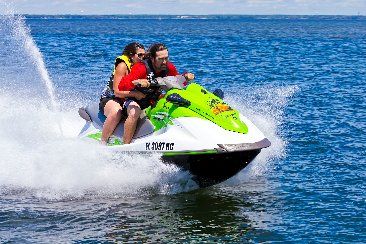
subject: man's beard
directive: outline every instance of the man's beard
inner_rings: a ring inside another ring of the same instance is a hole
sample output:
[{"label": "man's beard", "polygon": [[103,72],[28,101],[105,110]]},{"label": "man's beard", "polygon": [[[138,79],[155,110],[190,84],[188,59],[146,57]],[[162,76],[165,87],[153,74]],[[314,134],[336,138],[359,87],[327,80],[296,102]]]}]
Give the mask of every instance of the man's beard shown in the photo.
[{"label": "man's beard", "polygon": [[161,70],[166,70],[167,68],[167,63],[166,65],[162,64],[160,67]]}]

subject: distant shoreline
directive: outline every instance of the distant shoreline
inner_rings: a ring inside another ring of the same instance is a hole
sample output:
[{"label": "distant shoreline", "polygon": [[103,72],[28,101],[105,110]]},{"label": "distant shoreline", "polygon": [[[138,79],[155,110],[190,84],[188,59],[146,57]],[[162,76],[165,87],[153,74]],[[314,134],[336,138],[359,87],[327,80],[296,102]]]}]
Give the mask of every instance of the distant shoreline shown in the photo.
[{"label": "distant shoreline", "polygon": [[[47,14],[14,14],[23,16],[27,18],[67,18],[71,19],[78,18],[85,18],[114,19],[214,19],[277,19],[321,19],[325,20],[329,19],[360,20],[366,20],[366,15],[285,15],[281,14],[263,15],[235,15],[231,14],[223,15],[224,14],[218,15],[174,15],[170,14],[165,15],[149,14],[120,14],[100,15],[72,14],[57,14],[53,15]],[[4,14],[0,14],[0,16],[4,16]]]}]

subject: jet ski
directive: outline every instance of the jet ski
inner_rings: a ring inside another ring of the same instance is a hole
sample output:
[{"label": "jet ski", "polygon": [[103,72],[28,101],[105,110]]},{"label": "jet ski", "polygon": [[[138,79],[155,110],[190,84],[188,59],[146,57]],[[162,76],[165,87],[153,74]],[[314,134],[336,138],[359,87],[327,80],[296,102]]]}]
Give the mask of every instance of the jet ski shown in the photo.
[{"label": "jet ski", "polygon": [[[205,187],[220,183],[232,177],[244,168],[260,153],[263,148],[269,147],[271,143],[253,123],[223,100],[224,94],[219,88],[212,93],[200,85],[194,82],[187,84],[184,76],[171,76],[155,79],[150,86],[158,86],[165,91],[165,96],[159,100],[156,104],[145,109],[141,115],[131,144],[123,144],[123,136],[124,124],[122,120],[112,135],[106,148],[120,152],[143,154],[159,153],[163,162],[175,164],[182,169],[190,172],[195,182],[201,187]],[[100,140],[103,124],[106,118],[99,110],[98,101],[79,109],[79,114],[86,122],[78,137],[88,140]]]}]

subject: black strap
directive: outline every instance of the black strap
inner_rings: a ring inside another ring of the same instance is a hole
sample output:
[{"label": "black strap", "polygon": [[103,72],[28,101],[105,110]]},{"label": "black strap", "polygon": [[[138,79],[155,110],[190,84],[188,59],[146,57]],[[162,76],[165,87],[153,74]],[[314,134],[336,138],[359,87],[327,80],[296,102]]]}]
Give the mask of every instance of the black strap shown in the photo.
[{"label": "black strap", "polygon": [[[145,66],[146,70],[147,76],[148,81],[150,82],[156,78],[158,77],[154,69],[153,68],[152,63],[150,59],[146,60],[144,60],[142,61]],[[160,77],[166,77],[168,73],[169,69],[167,64],[167,69],[162,71]]]},{"label": "black strap", "polygon": [[[114,66],[114,70],[116,70],[117,66],[121,63],[123,63],[121,62],[125,63],[128,70],[130,73],[130,70],[128,66],[125,62],[125,61],[120,58],[116,58]],[[113,91],[113,84],[114,74],[112,73],[109,80],[108,84],[110,89]]]}]

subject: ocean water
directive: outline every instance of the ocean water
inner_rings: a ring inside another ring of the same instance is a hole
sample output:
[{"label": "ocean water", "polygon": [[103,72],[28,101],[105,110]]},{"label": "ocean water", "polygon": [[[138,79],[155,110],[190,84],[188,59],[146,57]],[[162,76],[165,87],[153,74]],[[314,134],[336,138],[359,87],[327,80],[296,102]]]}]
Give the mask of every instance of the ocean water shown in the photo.
[{"label": "ocean water", "polygon": [[[361,243],[366,243],[366,152],[366,18],[361,16],[99,16],[17,16],[10,13],[0,18],[0,227],[0,243],[82,243],[86,242],[127,243]],[[200,190],[191,182],[190,175],[173,166],[164,164],[157,158],[110,154],[103,147],[78,140],[77,135],[84,123],[77,113],[78,108],[96,100],[111,72],[114,58],[119,55],[126,44],[134,41],[142,42],[146,47],[155,42],[163,42],[168,46],[171,59],[181,73],[187,70],[195,73],[197,82],[210,89],[221,88],[225,93],[225,100],[251,119],[272,142],[272,146],[266,149],[245,169],[236,176],[221,184]]]}]

